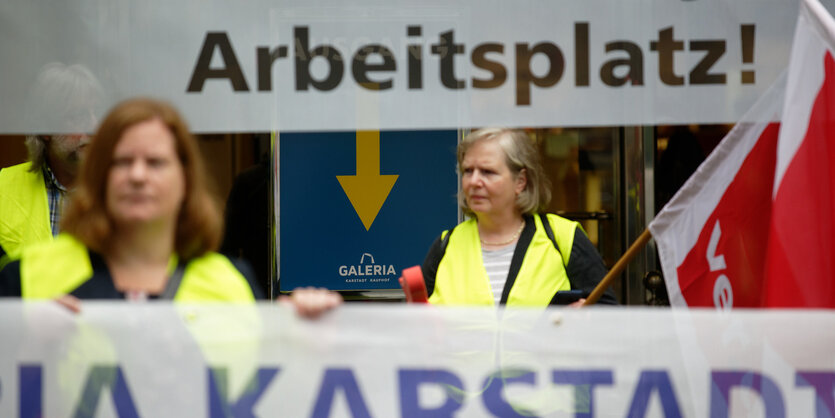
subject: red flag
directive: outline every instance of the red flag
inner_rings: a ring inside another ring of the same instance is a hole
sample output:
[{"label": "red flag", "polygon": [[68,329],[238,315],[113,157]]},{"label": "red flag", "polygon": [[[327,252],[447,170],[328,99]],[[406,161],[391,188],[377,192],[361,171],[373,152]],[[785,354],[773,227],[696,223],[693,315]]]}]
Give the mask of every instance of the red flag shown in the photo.
[{"label": "red flag", "polygon": [[655,218],[649,226],[657,245],[672,306],[714,306],[722,308],[759,306],[762,289],[762,280],[770,214],[772,187],[779,124],[772,122],[779,117],[785,78],[781,77],[722,141]]},{"label": "red flag", "polygon": [[[835,62],[832,57],[835,34],[833,19],[816,0],[804,0],[801,5],[788,75],[776,83],[741,120],[649,225],[657,244],[671,303],[675,306],[715,306],[719,308],[775,306],[835,307],[835,164]],[[773,123],[779,118],[783,124]]]},{"label": "red flag", "polygon": [[780,133],[768,251],[764,300],[765,306],[794,307],[835,307],[835,61],[832,56],[835,49],[835,21],[818,2],[803,1],[795,34],[788,74],[787,89]]}]

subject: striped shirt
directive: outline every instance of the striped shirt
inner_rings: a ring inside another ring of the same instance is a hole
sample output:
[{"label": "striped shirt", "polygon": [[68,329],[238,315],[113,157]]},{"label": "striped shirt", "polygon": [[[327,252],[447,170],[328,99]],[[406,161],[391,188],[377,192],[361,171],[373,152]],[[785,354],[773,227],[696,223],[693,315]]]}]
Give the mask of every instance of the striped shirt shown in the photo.
[{"label": "striped shirt", "polygon": [[482,248],[483,262],[485,269],[489,279],[494,298],[495,304],[499,305],[507,278],[513,254],[517,243],[497,250],[486,250]]},{"label": "striped shirt", "polygon": [[51,228],[53,236],[57,236],[59,232],[61,216],[65,197],[67,190],[57,179],[52,171],[47,164],[43,164],[43,174],[45,181],[49,206]]}]

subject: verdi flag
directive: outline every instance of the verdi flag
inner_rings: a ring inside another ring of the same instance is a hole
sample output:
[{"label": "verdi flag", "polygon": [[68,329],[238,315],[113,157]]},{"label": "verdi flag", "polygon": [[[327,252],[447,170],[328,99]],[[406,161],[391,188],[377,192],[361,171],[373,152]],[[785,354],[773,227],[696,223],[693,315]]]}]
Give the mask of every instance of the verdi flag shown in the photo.
[{"label": "verdi flag", "polygon": [[671,303],[675,306],[714,306],[718,308],[776,306],[811,307],[835,307],[835,135],[835,62],[832,54],[835,36],[834,20],[816,0],[804,0],[801,5],[788,73],[774,84],[745,115],[651,223],[649,227],[657,243]]},{"label": "verdi flag", "polygon": [[835,49],[835,21],[817,1],[805,0],[801,5],[791,53],[779,141],[773,192],[773,202],[765,273],[764,305],[780,307],[835,307],[835,61],[832,56]]},{"label": "verdi flag", "polygon": [[714,306],[725,309],[735,306],[752,307],[760,305],[763,272],[769,223],[779,117],[785,86],[785,77],[781,76],[742,118],[659,213],[649,226],[657,245],[671,304],[675,306]]}]

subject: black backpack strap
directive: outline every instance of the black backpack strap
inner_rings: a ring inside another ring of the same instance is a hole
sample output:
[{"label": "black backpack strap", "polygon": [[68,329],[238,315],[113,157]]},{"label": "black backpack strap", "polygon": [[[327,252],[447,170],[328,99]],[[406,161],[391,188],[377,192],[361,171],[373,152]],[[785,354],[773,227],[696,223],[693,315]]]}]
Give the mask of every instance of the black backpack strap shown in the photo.
[{"label": "black backpack strap", "polygon": [[424,281],[426,285],[427,294],[431,296],[434,289],[434,285],[438,267],[445,254],[452,233],[455,227],[453,227],[440,235],[433,243],[421,267],[423,275]]},{"label": "black backpack strap", "polygon": [[[545,213],[539,213],[540,218],[545,232],[548,237],[552,243],[557,252],[562,260],[562,255],[558,245],[555,238],[553,231]],[[450,237],[452,233],[455,228],[453,227],[452,229],[448,230],[446,235],[442,237],[441,242],[440,248],[442,257],[445,253]]]},{"label": "black backpack strap", "polygon": [[178,263],[178,264],[175,270],[169,278],[168,282],[166,284],[164,291],[159,295],[159,299],[164,300],[173,300],[178,290],[183,279],[185,269],[183,263]]},{"label": "black backpack strap", "polygon": [[545,232],[548,237],[549,238],[560,257],[562,259],[561,252],[557,243],[552,229],[549,221],[547,218],[547,214],[543,213],[539,213],[540,218]]},{"label": "black backpack strap", "polygon": [[455,227],[453,227],[447,231],[446,235],[442,237],[440,247],[441,254],[442,258],[445,253],[451,235]]}]

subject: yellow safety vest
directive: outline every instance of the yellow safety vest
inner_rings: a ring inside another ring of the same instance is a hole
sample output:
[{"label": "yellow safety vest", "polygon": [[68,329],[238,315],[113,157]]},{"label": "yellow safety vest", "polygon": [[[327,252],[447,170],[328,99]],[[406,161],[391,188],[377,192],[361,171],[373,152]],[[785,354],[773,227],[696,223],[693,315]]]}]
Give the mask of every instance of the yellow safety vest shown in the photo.
[{"label": "yellow safety vest", "polygon": [[[88,249],[74,237],[68,234],[60,234],[53,242],[29,246],[22,251],[20,262],[21,295],[25,299],[52,299],[70,293],[92,277],[93,271]],[[198,258],[189,261],[184,270],[182,281],[174,297],[174,302],[254,302],[254,296],[246,279],[226,257],[214,252],[210,252]]]},{"label": "yellow safety vest", "polygon": [[[174,305],[182,321],[203,353],[207,365],[213,368],[230,368],[239,370],[241,375],[232,376],[237,380],[250,375],[257,363],[261,325],[252,291],[246,279],[227,258],[217,253],[208,253],[187,263],[178,290],[173,299]],[[36,244],[25,248],[20,257],[20,274],[22,297],[27,300],[52,299],[71,292],[92,277],[93,273],[89,250],[74,237],[68,234],[60,234],[52,242]],[[81,415],[92,414],[93,410],[84,408],[90,406],[78,400],[78,378],[90,370],[92,364],[120,364],[120,357],[125,354],[104,330],[87,323],[83,317],[76,317],[72,327],[63,330],[70,334],[64,338],[56,378],[59,389],[59,402],[74,402]],[[218,371],[219,385],[227,385],[233,379]],[[229,302],[233,309],[215,306],[205,306],[207,302]],[[172,256],[171,267],[176,266],[176,256]]]},{"label": "yellow safety vest", "polygon": [[10,259],[16,259],[25,245],[52,240],[52,235],[46,189],[42,171],[30,172],[31,162],[0,169],[0,244]]},{"label": "yellow safety vest", "polygon": [[[547,215],[559,249],[565,249],[558,252],[553,243],[544,230],[540,216],[526,217],[528,221],[534,220],[535,231],[527,249],[517,248],[516,251],[525,251],[523,261],[515,278],[508,277],[513,283],[506,302],[507,306],[547,306],[557,291],[572,289],[565,268],[568,263],[576,229],[580,224],[552,214]],[[445,305],[494,305],[495,301],[484,265],[476,219],[470,219],[458,225],[452,230],[443,257],[438,266],[433,292],[429,299],[429,303]],[[449,232],[444,230],[442,238]]]}]

